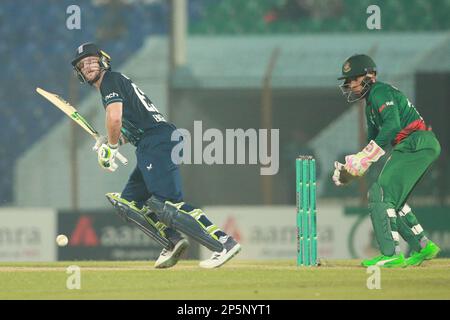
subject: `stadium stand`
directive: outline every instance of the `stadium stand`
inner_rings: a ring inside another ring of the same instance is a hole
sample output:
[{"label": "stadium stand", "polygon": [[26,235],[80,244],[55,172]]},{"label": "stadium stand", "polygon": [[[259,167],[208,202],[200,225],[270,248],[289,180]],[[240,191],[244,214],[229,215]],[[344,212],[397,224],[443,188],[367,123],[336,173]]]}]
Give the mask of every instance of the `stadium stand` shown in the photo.
[{"label": "stadium stand", "polygon": [[[0,133],[6,142],[0,145],[0,172],[2,176],[0,180],[0,205],[6,205],[12,201],[12,168],[17,157],[49,130],[63,115],[55,110],[51,110],[46,102],[35,94],[35,87],[40,86],[66,97],[69,95],[69,80],[72,75],[70,61],[77,44],[88,41],[96,41],[114,57],[112,65],[119,65],[138,49],[148,35],[165,33],[167,28],[167,5],[165,1],[125,1],[111,1],[117,4],[106,6],[101,1],[78,1],[77,5],[81,8],[81,30],[68,30],[66,26],[67,7],[73,4],[73,1],[63,0],[45,0],[19,3],[14,0],[5,0],[0,3],[0,57],[4,69],[0,76],[0,98],[1,102],[0,113]],[[86,95],[87,89],[80,92],[81,98]],[[118,28],[111,28],[111,22],[117,24]]]},{"label": "stadium stand", "polygon": [[[58,93],[65,97],[69,97],[69,80],[72,75],[70,61],[76,45],[93,39],[113,56],[113,66],[120,65],[143,45],[144,39],[152,35],[166,34],[169,10],[166,0],[113,0],[109,1],[91,0],[76,1],[82,11],[82,30],[69,30],[65,27],[67,17],[66,8],[74,3],[68,0],[50,0],[30,1],[2,0],[0,6],[0,56],[3,68],[0,78],[0,133],[5,142],[0,145],[0,206],[13,202],[12,168],[17,158],[64,116],[58,111],[49,109],[48,104],[34,93],[35,87],[39,86]],[[377,4],[382,8],[383,30],[394,31],[432,31],[449,29],[450,23],[447,14],[450,10],[450,0],[436,0],[432,1],[418,0],[413,7],[410,1],[345,0],[297,1],[304,4],[303,11],[290,1],[272,0],[189,0],[189,34],[213,35],[220,34],[261,34],[335,32],[365,32],[366,9],[369,4]],[[319,14],[322,7],[331,5],[335,9]],[[81,89],[80,98],[84,97],[89,90]],[[284,14],[289,9],[297,13],[290,15]]]},{"label": "stadium stand", "polygon": [[448,15],[450,11],[450,0],[436,0],[432,1],[418,0],[413,2],[406,0],[391,1],[373,0],[269,0],[265,1],[253,0],[228,0],[226,1],[211,1],[198,12],[201,18],[193,22],[190,26],[190,32],[194,34],[251,34],[317,32],[367,32],[366,21],[368,15],[366,11],[369,5],[379,5],[382,18],[382,30],[387,31],[430,31],[447,30],[450,26]]}]

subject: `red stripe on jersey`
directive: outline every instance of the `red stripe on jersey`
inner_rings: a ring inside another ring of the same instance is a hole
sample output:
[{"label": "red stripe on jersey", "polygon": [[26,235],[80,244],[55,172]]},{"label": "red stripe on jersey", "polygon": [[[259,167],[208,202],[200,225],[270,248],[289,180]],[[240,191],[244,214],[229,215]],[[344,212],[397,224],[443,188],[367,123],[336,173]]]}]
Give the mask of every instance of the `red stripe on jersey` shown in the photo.
[{"label": "red stripe on jersey", "polygon": [[421,119],[419,119],[412,122],[406,127],[399,132],[396,136],[393,142],[393,146],[394,146],[410,135],[412,133],[416,131],[426,131],[432,129],[426,127],[425,122]]},{"label": "red stripe on jersey", "polygon": [[381,113],[384,109],[386,106],[384,103],[379,109],[378,112]]}]

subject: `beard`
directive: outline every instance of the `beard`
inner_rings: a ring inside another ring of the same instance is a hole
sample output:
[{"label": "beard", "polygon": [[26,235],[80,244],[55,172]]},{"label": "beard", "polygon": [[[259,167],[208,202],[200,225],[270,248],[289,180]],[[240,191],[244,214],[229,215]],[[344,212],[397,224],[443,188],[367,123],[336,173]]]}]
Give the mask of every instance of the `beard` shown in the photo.
[{"label": "beard", "polygon": [[92,83],[97,81],[100,75],[100,71],[101,72],[99,69],[95,69],[85,73],[84,76],[85,78],[88,83],[92,84]]},{"label": "beard", "polygon": [[92,80],[96,78],[100,72],[100,70],[95,70],[88,72],[86,76],[87,80]]}]

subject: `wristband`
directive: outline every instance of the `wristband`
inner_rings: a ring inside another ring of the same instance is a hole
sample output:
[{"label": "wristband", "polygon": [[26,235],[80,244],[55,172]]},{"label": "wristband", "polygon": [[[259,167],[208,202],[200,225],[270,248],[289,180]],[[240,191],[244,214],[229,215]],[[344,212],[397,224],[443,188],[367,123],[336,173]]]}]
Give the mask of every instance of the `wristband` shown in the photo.
[{"label": "wristband", "polygon": [[113,145],[108,142],[108,145],[110,149],[117,149],[119,147],[119,143],[117,143]]}]

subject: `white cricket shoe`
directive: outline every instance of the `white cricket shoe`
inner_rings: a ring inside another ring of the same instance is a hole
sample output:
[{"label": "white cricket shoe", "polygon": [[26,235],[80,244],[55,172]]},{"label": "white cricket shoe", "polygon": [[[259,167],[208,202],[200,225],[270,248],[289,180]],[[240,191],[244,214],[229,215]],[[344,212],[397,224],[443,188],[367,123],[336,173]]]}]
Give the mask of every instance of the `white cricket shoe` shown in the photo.
[{"label": "white cricket shoe", "polygon": [[241,249],[241,245],[230,236],[228,236],[225,241],[224,245],[224,249],[220,252],[213,252],[211,258],[200,262],[199,266],[203,268],[215,268],[219,267],[225,263],[237,254]]},{"label": "white cricket shoe", "polygon": [[174,266],[178,261],[182,253],[188,248],[189,244],[188,240],[183,238],[176,243],[176,244],[172,250],[163,249],[155,263],[154,267],[157,268],[168,268]]}]

